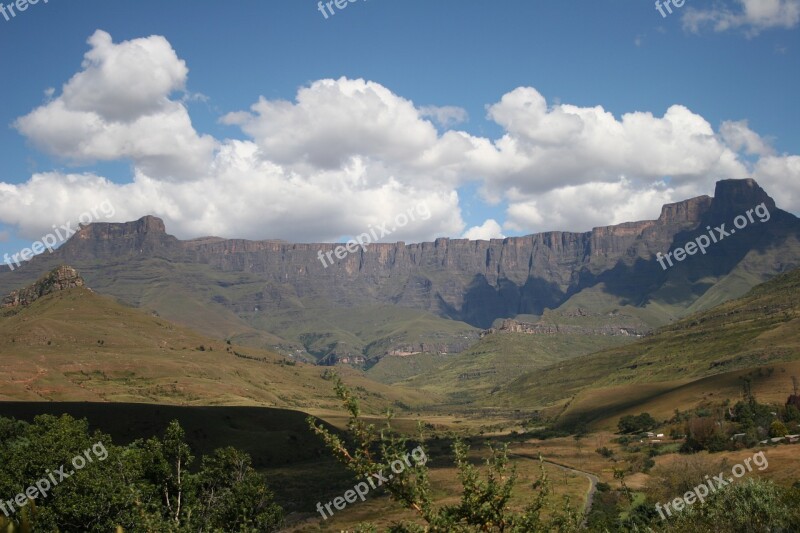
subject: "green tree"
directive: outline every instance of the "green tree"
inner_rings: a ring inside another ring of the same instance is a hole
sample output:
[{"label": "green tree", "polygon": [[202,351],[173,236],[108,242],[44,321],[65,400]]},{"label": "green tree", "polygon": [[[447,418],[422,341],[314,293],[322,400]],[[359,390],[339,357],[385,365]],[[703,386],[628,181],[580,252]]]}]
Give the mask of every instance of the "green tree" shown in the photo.
[{"label": "green tree", "polygon": [[[90,434],[87,421],[66,416],[47,416],[36,417],[32,424],[0,418],[0,493],[12,498],[63,466],[66,477],[53,475],[59,482],[49,490],[13,513],[9,520],[0,519],[0,532],[56,531],[62,533],[126,531],[191,533],[200,532],[264,532],[276,530],[282,522],[282,510],[276,505],[263,477],[252,469],[249,456],[232,448],[217,450],[212,456],[202,457],[200,471],[190,471],[193,458],[183,431],[177,422],[170,423],[163,438],[153,438],[123,447],[113,445],[110,436],[97,432]],[[84,468],[76,468],[71,460],[79,455],[87,460]]]},{"label": "green tree", "polygon": [[636,433],[644,431],[648,431],[657,427],[659,423],[648,413],[642,413],[639,415],[628,415],[621,417],[618,423],[618,428],[621,433],[625,434]]},{"label": "green tree", "polygon": [[203,531],[203,524],[208,525],[210,530],[229,531],[271,531],[280,526],[283,520],[283,511],[274,501],[274,494],[269,490],[264,476],[256,472],[251,465],[252,461],[249,455],[231,447],[215,450],[212,455],[203,457],[201,468],[197,478],[200,504],[197,516],[198,531]]}]

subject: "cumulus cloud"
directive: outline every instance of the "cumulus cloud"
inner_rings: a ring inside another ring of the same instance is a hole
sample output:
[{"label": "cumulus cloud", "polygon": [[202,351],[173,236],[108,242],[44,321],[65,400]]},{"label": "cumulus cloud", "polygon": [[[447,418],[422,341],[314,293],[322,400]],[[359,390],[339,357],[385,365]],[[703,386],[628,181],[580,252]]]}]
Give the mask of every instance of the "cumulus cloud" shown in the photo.
[{"label": "cumulus cloud", "polygon": [[750,37],[756,36],[762,31],[773,28],[781,28],[788,29],[796,27],[800,21],[800,0],[736,0],[737,8],[733,9],[725,5],[717,4],[713,8],[703,9],[689,7],[684,11],[682,21],[685,29],[694,33],[698,33],[708,26],[717,32],[722,32],[730,30],[741,29]]},{"label": "cumulus cloud", "polygon": [[213,137],[200,135],[194,130],[186,106],[169,98],[172,93],[184,88],[188,70],[164,37],[155,36],[114,44],[109,33],[98,30],[87,40],[92,49],[86,53],[81,70],[63,86],[60,96],[53,98],[55,92],[50,92],[47,103],[17,120],[14,126],[41,150],[77,164],[128,159],[148,174],[159,178],[180,179],[193,179],[207,172],[217,145]]},{"label": "cumulus cloud", "polygon": [[[19,234],[33,239],[108,198],[116,208],[115,220],[132,220],[149,213],[164,218],[169,231],[182,238],[212,235],[258,239],[279,238],[297,242],[332,241],[361,232],[424,201],[432,216],[400,228],[390,239],[410,242],[457,235],[475,239],[498,238],[509,232],[528,233],[552,229],[584,231],[594,226],[657,217],[662,204],[712,192],[716,179],[755,177],[789,210],[800,211],[800,159],[794,155],[780,155],[744,121],[728,121],[716,130],[705,118],[681,105],[673,105],[660,115],[639,110],[616,117],[601,106],[583,107],[563,103],[551,104],[533,87],[517,87],[486,108],[488,117],[505,132],[496,140],[473,135],[452,126],[467,115],[456,107],[420,107],[375,81],[345,78],[317,80],[299,89],[293,101],[258,98],[249,109],[225,114],[223,123],[240,127],[249,139],[221,140],[196,132],[185,104],[188,68],[163,37],[154,36],[115,44],[107,33],[98,30],[89,40],[90,49],[80,71],[40,106],[16,121],[16,128],[42,149],[72,162],[130,161],[134,170],[130,182],[119,184],[89,172],[39,172],[22,184],[0,183],[0,222],[15,226]],[[507,204],[504,221],[496,217],[468,230],[462,218],[458,189],[473,182],[488,205]]]},{"label": "cumulus cloud", "polygon": [[254,138],[268,159],[279,163],[294,165],[302,161],[321,169],[341,168],[353,156],[362,156],[382,161],[389,164],[418,159],[422,153],[436,142],[438,133],[430,122],[421,119],[412,102],[395,95],[385,87],[373,82],[342,78],[321,80],[299,90],[296,102],[260,100],[251,107],[252,113],[231,113],[223,118],[223,123],[237,125]]},{"label": "cumulus cloud", "polygon": [[505,128],[507,133],[495,143],[501,164],[488,182],[498,187],[513,188],[524,193],[543,192],[563,185],[579,185],[598,181],[615,182],[624,174],[656,182],[666,176],[678,181],[694,181],[710,173],[744,174],[745,168],[726,158],[728,149],[716,136],[712,126],[701,116],[680,105],[672,105],[661,118],[647,112],[626,113],[619,120],[600,106],[582,107],[565,104],[548,106],[543,96],[533,88],[519,88],[501,97],[501,101],[489,107],[489,117]]},{"label": "cumulus cloud", "polygon": [[649,184],[645,186],[638,185],[624,177],[615,182],[596,182],[556,188],[543,194],[534,196],[516,195],[512,197],[508,213],[507,229],[525,232],[525,228],[536,227],[542,230],[553,230],[582,232],[594,227],[617,224],[622,222],[644,220],[656,218],[664,204],[683,199],[694,195],[682,196],[674,189],[662,183]]},{"label": "cumulus cloud", "polygon": [[760,158],[755,165],[753,172],[753,178],[757,180],[762,187],[775,198],[779,207],[795,213],[800,213],[800,155],[777,155]]},{"label": "cumulus cloud", "polygon": [[461,237],[472,240],[488,240],[496,238],[505,238],[502,232],[502,229],[499,223],[493,219],[488,219],[480,226],[475,226],[466,231]]}]

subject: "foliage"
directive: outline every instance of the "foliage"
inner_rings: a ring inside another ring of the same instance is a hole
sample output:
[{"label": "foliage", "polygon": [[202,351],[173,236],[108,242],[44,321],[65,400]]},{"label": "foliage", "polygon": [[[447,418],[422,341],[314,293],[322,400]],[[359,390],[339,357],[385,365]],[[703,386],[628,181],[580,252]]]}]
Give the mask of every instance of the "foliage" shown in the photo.
[{"label": "foliage", "polygon": [[787,435],[788,431],[786,427],[781,421],[775,420],[770,426],[769,432],[769,436],[773,438],[778,437],[783,437]]},{"label": "foliage", "polygon": [[[249,456],[232,448],[226,448],[202,458],[199,469],[192,471],[193,456],[185,440],[184,431],[177,422],[171,422],[163,437],[136,441],[127,446],[115,446],[109,436],[98,432],[90,433],[86,421],[64,416],[41,415],[30,424],[0,417],[0,494],[14,496],[64,465],[66,473],[72,470],[71,459],[85,452],[94,459],[54,486],[46,496],[39,495],[11,516],[12,521],[0,522],[0,531],[110,532],[115,531],[182,532],[256,532],[275,531],[282,521],[282,511],[276,504],[261,475],[252,470]],[[108,455],[92,455],[98,442]]]},{"label": "foliage", "polygon": [[[789,408],[783,409],[779,406],[760,404],[752,394],[747,386],[749,381],[744,379],[746,399],[736,403],[724,417],[720,416],[716,417],[711,416],[712,411],[707,410],[707,416],[699,416],[700,411],[695,411],[696,416],[690,416],[685,424],[686,439],[680,452],[691,453],[703,450],[716,452],[754,446],[766,437],[780,437],[789,434],[790,430],[779,418],[781,417],[789,423],[793,414]],[[735,434],[742,434],[736,438],[731,438]]]},{"label": "foliage", "polygon": [[798,531],[800,527],[800,509],[794,496],[789,492],[768,481],[751,478],[714,493],[703,503],[698,502],[685,509],[669,522],[667,531],[706,533],[722,531]]},{"label": "foliage", "polygon": [[619,421],[618,426],[620,433],[626,434],[637,433],[651,430],[658,426],[658,422],[648,413],[642,413],[639,415],[627,415],[622,417]]},{"label": "foliage", "polygon": [[[522,532],[579,531],[580,519],[567,502],[563,510],[548,509],[551,493],[549,482],[542,466],[541,478],[534,484],[534,497],[522,512],[511,511],[509,504],[511,493],[517,479],[514,468],[510,467],[506,448],[491,449],[484,475],[468,461],[469,447],[457,439],[453,446],[454,457],[463,491],[459,504],[437,506],[433,498],[427,462],[419,462],[395,475],[384,485],[392,499],[416,513],[419,520],[392,525],[390,532],[461,532],[484,531]],[[350,444],[309,417],[309,425],[324,441],[335,457],[361,479],[381,471],[388,471],[391,463],[406,456],[412,444],[407,437],[396,434],[391,428],[391,413],[387,418],[386,426],[380,430],[361,419],[358,401],[337,375],[334,388],[349,414],[348,433]],[[542,515],[547,508],[549,517]],[[420,441],[424,440],[420,429]]]},{"label": "foliage", "polygon": [[598,448],[595,450],[598,454],[602,456],[602,457],[609,458],[613,457],[614,453],[611,449],[605,446]]}]

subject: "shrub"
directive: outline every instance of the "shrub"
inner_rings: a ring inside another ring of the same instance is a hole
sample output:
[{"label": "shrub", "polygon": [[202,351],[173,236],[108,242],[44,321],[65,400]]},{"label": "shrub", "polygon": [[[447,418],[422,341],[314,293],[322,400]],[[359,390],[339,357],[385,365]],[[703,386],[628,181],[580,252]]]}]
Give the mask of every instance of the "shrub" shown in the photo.
[{"label": "shrub", "polygon": [[618,424],[619,431],[624,434],[629,434],[642,432],[651,430],[658,426],[657,421],[648,413],[643,413],[637,416],[631,415],[622,416]]},{"label": "shrub", "polygon": [[594,451],[602,456],[606,458],[610,458],[613,457],[614,453],[610,448],[603,446],[605,447],[598,448]]},{"label": "shrub", "polygon": [[782,422],[776,420],[771,423],[769,431],[769,436],[773,438],[778,437],[783,437],[787,435],[788,431],[786,427]]}]

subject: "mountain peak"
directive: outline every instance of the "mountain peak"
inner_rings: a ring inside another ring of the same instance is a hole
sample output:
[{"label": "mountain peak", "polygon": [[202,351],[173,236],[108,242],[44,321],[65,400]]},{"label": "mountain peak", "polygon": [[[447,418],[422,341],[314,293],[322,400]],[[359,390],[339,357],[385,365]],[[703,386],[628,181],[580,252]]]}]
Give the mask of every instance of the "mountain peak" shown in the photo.
[{"label": "mountain peak", "polygon": [[3,298],[2,303],[0,307],[5,308],[24,306],[28,306],[36,300],[48,294],[76,287],[85,287],[85,282],[77,270],[67,265],[60,265],[45,275],[28,287],[18,290],[13,291],[7,296]]},{"label": "mountain peak", "polygon": [[712,208],[715,214],[741,214],[763,202],[769,210],[773,211],[776,207],[775,201],[758,184],[755,180],[749,178],[745,179],[729,179],[717,181]]}]

